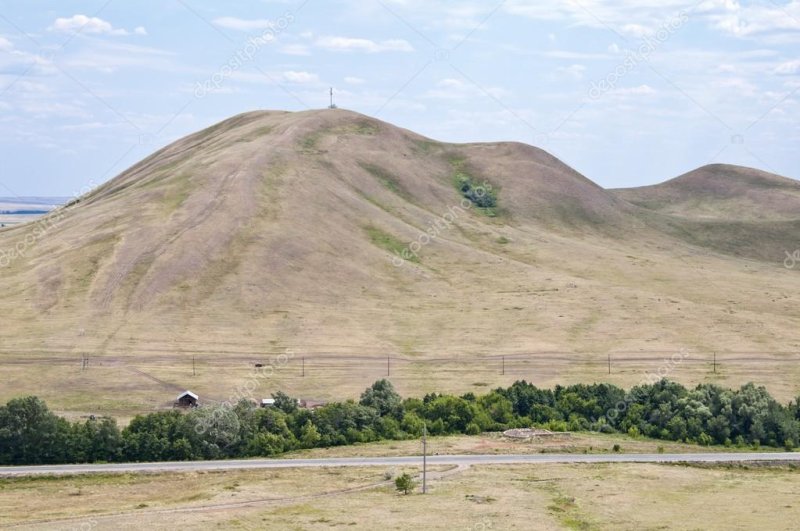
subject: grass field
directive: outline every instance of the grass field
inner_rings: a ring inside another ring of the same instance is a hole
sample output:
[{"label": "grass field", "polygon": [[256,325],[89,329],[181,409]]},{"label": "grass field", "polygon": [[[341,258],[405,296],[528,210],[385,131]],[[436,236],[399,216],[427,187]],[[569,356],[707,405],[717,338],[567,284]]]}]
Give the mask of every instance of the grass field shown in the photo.
[{"label": "grass field", "polygon": [[[526,466],[477,466],[469,468],[443,468],[430,474],[429,494],[398,495],[385,479],[386,473],[415,472],[419,470],[389,470],[377,468],[301,470],[297,469],[173,474],[113,475],[50,478],[0,479],[0,526],[16,525],[24,529],[212,529],[375,529],[378,521],[383,529],[450,529],[468,530],[533,529],[626,530],[659,529],[752,529],[789,530],[800,516],[800,470],[787,467],[705,467],[639,464],[547,465]],[[462,447],[475,444],[464,437],[440,443]]]},{"label": "grass field", "polygon": [[[196,392],[204,402],[211,403],[248,397],[260,400],[279,390],[300,398],[323,400],[357,399],[362,391],[378,379],[388,377],[402,395],[420,397],[429,392],[480,393],[524,379],[541,387],[552,387],[557,384],[609,382],[627,389],[657,375],[664,375],[688,386],[709,382],[735,388],[751,381],[764,386],[784,404],[800,395],[800,354],[787,353],[779,355],[718,354],[715,373],[712,353],[690,353],[678,363],[673,363],[670,353],[615,353],[608,375],[607,357],[596,354],[551,354],[463,359],[416,360],[408,358],[361,357],[303,357],[296,354],[286,358],[253,356],[224,359],[196,355],[193,366],[192,356],[184,356],[179,363],[168,357],[90,357],[88,369],[82,371],[80,357],[67,360],[31,357],[11,363],[0,358],[0,368],[6,379],[0,390],[0,402],[26,394],[35,394],[46,400],[52,409],[68,416],[107,414],[124,420],[132,415],[170,407],[176,395],[187,388]],[[255,370],[254,362],[262,362],[268,367],[260,372]]]},{"label": "grass field", "polygon": [[[752,451],[748,447],[743,448],[715,446],[706,447],[697,445],[650,439],[643,437],[632,437],[621,434],[606,434],[583,432],[579,433],[560,434],[552,437],[531,439],[510,439],[499,433],[487,433],[476,436],[452,436],[432,437],[428,438],[428,450],[430,454],[454,455],[481,454],[580,453],[598,454],[603,453],[612,453],[615,445],[619,446],[621,452],[630,453],[690,453]],[[284,454],[281,458],[323,458],[346,457],[410,456],[421,455],[422,449],[419,439],[418,440],[388,441],[339,447],[310,449]]]}]

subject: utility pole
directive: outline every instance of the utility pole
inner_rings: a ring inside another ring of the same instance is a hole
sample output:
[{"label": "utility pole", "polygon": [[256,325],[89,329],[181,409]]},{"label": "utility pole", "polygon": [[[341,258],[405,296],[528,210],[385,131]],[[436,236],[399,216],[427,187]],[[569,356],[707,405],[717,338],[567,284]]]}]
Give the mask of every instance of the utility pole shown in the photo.
[{"label": "utility pole", "polygon": [[387,377],[391,376],[390,375],[390,356],[387,356]]},{"label": "utility pole", "polygon": [[609,352],[608,357],[608,373],[610,376],[611,372],[611,357]]},{"label": "utility pole", "polygon": [[716,375],[716,352],[714,352],[713,355],[713,371]]},{"label": "utility pole", "polygon": [[303,355],[301,362],[302,360],[302,364],[301,375],[303,378],[305,375],[305,359]]},{"label": "utility pole", "polygon": [[195,356],[193,356],[193,361],[192,366],[193,372],[193,376],[196,376],[196,369]]},{"label": "utility pole", "polygon": [[425,494],[427,493],[427,431],[426,422],[424,422],[423,431],[423,480],[422,493]]},{"label": "utility pole", "polygon": [[330,87],[330,102],[329,109],[336,109],[337,107],[334,102],[333,93],[333,89],[334,88]]},{"label": "utility pole", "polygon": [[505,375],[505,356],[502,356],[502,375]]}]

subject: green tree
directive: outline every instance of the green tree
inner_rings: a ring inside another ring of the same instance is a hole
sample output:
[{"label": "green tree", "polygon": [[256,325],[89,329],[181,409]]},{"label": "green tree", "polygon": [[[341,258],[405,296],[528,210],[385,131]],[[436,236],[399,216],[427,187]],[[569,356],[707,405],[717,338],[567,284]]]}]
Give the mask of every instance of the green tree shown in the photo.
[{"label": "green tree", "polygon": [[188,414],[193,424],[193,432],[204,456],[208,458],[217,458],[236,454],[233,450],[240,440],[240,433],[241,427],[239,418],[234,410],[223,404],[215,406],[198,408]]},{"label": "green tree", "polygon": [[405,495],[408,495],[416,486],[416,482],[408,473],[404,473],[395,479],[395,484],[397,491],[401,492]]},{"label": "green tree", "polygon": [[271,395],[275,402],[274,406],[278,409],[282,411],[287,414],[291,414],[297,411],[298,407],[298,403],[297,399],[291,397],[282,391],[279,391]]},{"label": "green tree", "polygon": [[279,435],[271,433],[258,433],[248,442],[246,450],[247,455],[253,457],[277,455],[285,451],[286,447],[285,440]]},{"label": "green tree", "polygon": [[319,432],[314,424],[309,420],[304,426],[301,431],[300,444],[305,448],[312,448],[316,446],[319,442],[321,438]]},{"label": "green tree", "polygon": [[388,380],[383,379],[376,382],[369,388],[362,393],[359,403],[363,406],[370,407],[378,411],[379,416],[391,415],[400,418],[401,412],[402,399]]},{"label": "green tree", "polygon": [[46,464],[72,461],[74,455],[78,453],[72,445],[70,423],[50,412],[45,403],[37,397],[30,396],[9,401],[6,406],[0,407],[0,464]]}]

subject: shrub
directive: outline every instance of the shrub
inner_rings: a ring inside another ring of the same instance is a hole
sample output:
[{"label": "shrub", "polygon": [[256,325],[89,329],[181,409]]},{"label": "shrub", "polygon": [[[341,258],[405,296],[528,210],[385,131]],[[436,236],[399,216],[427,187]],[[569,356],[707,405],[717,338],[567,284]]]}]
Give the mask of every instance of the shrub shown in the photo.
[{"label": "shrub", "polygon": [[397,491],[401,492],[405,495],[408,495],[416,486],[416,482],[408,473],[404,473],[395,479],[395,486]]}]

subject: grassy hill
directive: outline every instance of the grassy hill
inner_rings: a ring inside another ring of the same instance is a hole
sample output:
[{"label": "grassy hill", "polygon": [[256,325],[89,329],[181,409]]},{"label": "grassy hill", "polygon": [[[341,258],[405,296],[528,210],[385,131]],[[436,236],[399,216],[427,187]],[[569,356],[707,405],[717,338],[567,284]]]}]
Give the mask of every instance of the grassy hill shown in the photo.
[{"label": "grassy hill", "polygon": [[[0,269],[4,303],[0,342],[0,363],[14,380],[0,397],[39,390],[46,398],[80,406],[94,399],[113,403],[120,393],[171,393],[176,388],[193,386],[211,394],[241,381],[241,374],[218,369],[194,381],[158,364],[171,360],[185,368],[193,356],[251,366],[250,361],[289,348],[299,356],[396,356],[414,360],[463,360],[478,356],[540,352],[584,353],[599,356],[618,351],[677,352],[683,348],[711,351],[796,352],[800,346],[796,333],[800,311],[800,273],[782,267],[786,252],[798,247],[797,182],[735,167],[708,167],[655,188],[606,191],[539,148],[513,143],[455,145],[438,142],[344,109],[301,112],[254,112],[237,116],[166,147],[88,195],[65,206],[39,234],[31,224],[0,230],[0,250],[22,245],[24,254]],[[40,366],[35,371],[22,363],[27,357],[67,363],[77,373],[81,356],[90,356],[108,372],[105,379]],[[348,373],[329,373],[296,385],[322,396],[351,391]],[[466,385],[460,376],[424,371],[400,390],[407,392]],[[541,385],[586,376],[568,364],[534,376]],[[481,207],[466,198],[491,193],[493,205]],[[786,382],[784,392],[797,392],[796,385]]]}]

